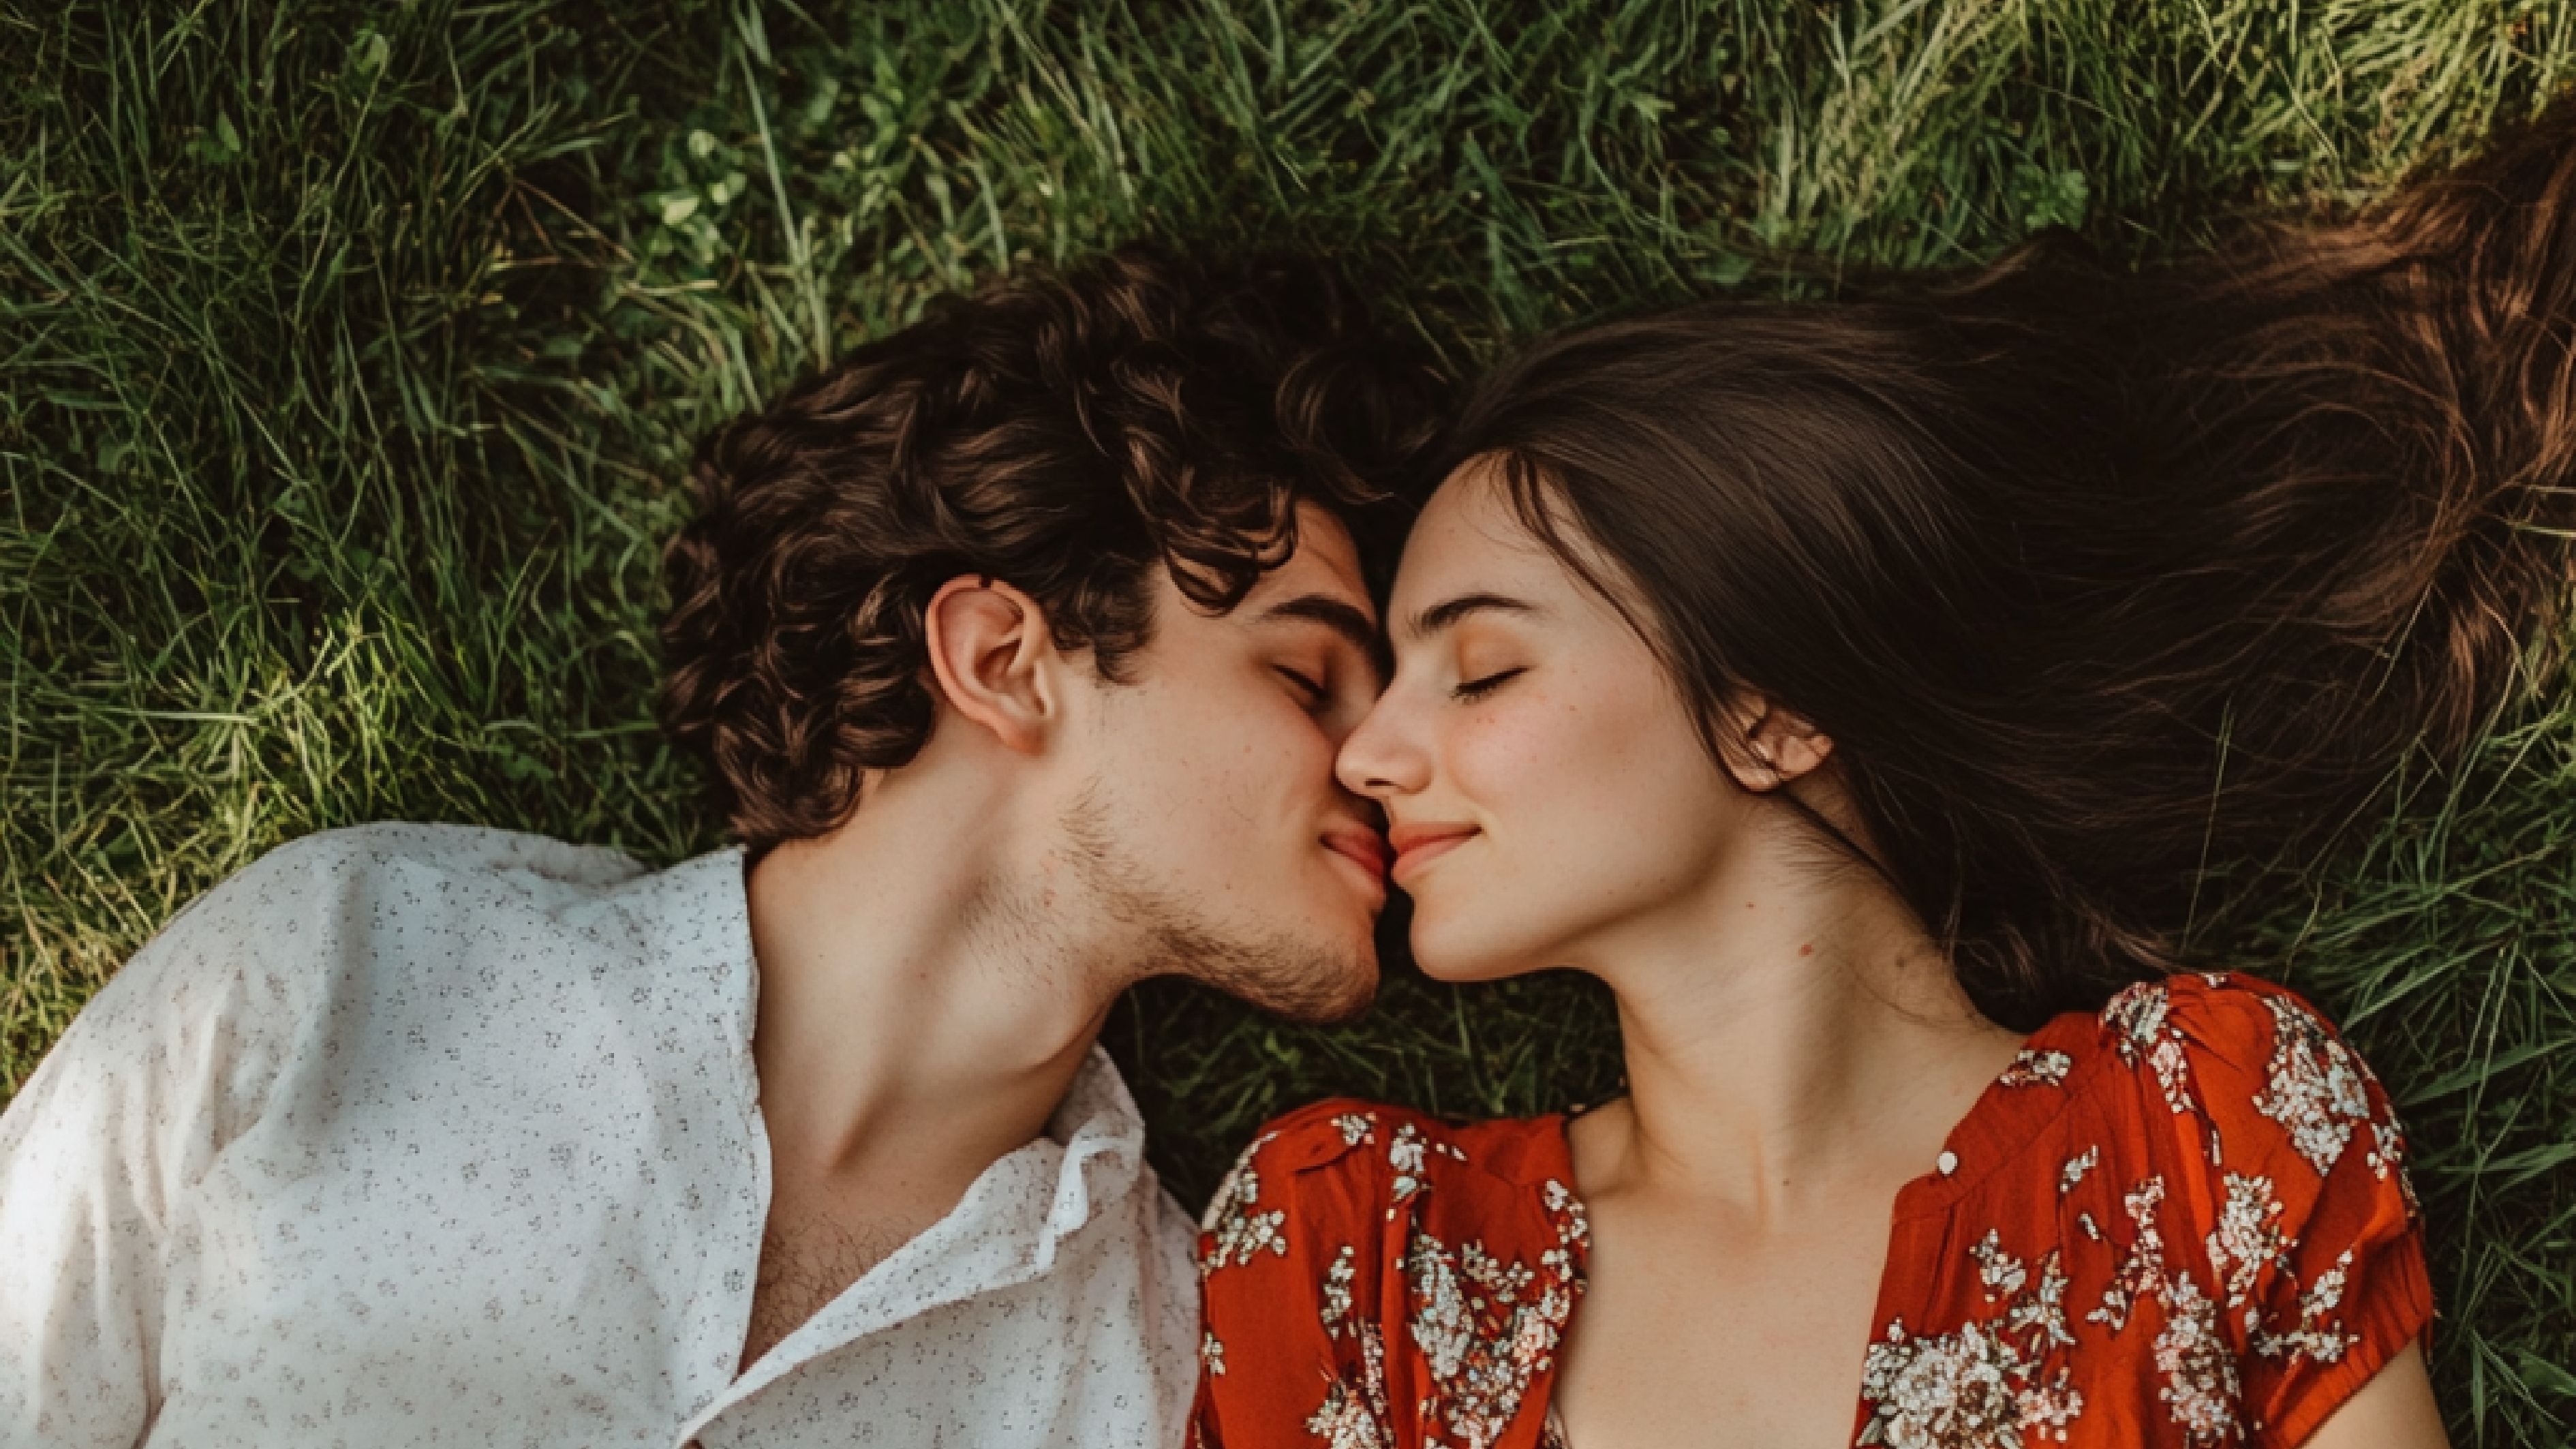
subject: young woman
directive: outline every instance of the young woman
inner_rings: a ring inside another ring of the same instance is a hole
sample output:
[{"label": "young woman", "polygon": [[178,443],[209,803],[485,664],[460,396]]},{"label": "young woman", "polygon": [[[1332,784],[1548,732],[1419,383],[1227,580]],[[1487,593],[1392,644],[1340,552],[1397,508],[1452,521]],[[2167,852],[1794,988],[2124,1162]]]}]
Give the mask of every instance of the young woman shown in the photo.
[{"label": "young woman", "polygon": [[2325,844],[2405,761],[2451,758],[2522,682],[2567,593],[2576,433],[2576,131],[2563,111],[2349,225],[2268,230],[2199,260],[2135,275],[2033,251],[1942,289],[1857,305],[1709,305],[1557,336],[1491,379],[1459,424],[1455,467],[1412,535],[1389,610],[1398,672],[1339,759],[1345,785],[1384,804],[1422,969],[1455,982],[1571,966],[1610,985],[1625,1036],[1626,1094],[1588,1113],[1455,1127],[1394,1107],[1330,1101],[1272,1123],[1211,1205],[1201,1244],[1208,1332],[1194,1430],[1206,1446],[2144,1446],[2442,1446],[2422,1352],[2433,1309],[2399,1126],[2365,1065],[2297,995],[2250,978],[2187,971],[2195,886],[2216,865]]}]

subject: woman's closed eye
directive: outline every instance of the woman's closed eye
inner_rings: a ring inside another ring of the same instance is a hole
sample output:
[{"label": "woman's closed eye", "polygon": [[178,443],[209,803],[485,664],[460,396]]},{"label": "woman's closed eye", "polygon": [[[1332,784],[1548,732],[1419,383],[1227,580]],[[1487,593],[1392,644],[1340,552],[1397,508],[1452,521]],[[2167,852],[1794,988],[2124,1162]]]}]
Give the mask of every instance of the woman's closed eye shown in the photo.
[{"label": "woman's closed eye", "polygon": [[1525,668],[1518,667],[1500,671],[1462,682],[1453,687],[1452,697],[1461,702],[1472,702],[1485,698],[1510,680],[1525,672]]}]

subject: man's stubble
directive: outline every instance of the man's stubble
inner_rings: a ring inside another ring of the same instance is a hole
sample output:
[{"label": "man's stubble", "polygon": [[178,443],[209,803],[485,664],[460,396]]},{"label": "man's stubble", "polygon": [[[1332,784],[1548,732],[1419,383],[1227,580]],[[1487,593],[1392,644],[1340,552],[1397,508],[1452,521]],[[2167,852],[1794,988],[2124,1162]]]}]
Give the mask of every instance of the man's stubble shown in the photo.
[{"label": "man's stubble", "polygon": [[1378,977],[1373,945],[1364,961],[1279,931],[1224,921],[1151,875],[1125,846],[1103,801],[1103,784],[1095,779],[1078,797],[1059,822],[1068,861],[1085,894],[1131,940],[1132,980],[1174,975],[1197,981],[1285,1019],[1314,1026],[1342,1023],[1363,1014],[1374,999]]}]

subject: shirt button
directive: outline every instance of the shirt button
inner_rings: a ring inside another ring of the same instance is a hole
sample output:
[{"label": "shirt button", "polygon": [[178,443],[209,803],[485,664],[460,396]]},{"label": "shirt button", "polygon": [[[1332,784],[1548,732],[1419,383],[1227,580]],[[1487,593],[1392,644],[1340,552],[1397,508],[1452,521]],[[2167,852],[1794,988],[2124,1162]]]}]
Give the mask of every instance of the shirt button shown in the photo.
[{"label": "shirt button", "polygon": [[1936,1166],[1939,1173],[1944,1176],[1952,1175],[1958,1170],[1959,1160],[1954,1151],[1944,1150],[1937,1159]]}]

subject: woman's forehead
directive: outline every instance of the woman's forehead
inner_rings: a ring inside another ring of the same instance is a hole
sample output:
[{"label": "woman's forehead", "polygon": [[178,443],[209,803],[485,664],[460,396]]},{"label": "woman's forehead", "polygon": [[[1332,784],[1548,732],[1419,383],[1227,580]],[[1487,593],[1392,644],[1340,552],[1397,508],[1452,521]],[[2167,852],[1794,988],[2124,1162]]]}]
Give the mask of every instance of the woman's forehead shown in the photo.
[{"label": "woman's forehead", "polygon": [[1560,581],[1565,572],[1552,553],[1523,520],[1499,465],[1480,459],[1461,466],[1435,492],[1414,527],[1395,586],[1402,598],[1424,589],[1447,589],[1459,584],[1463,574],[1474,573],[1483,587],[1506,582],[1529,586]]}]

